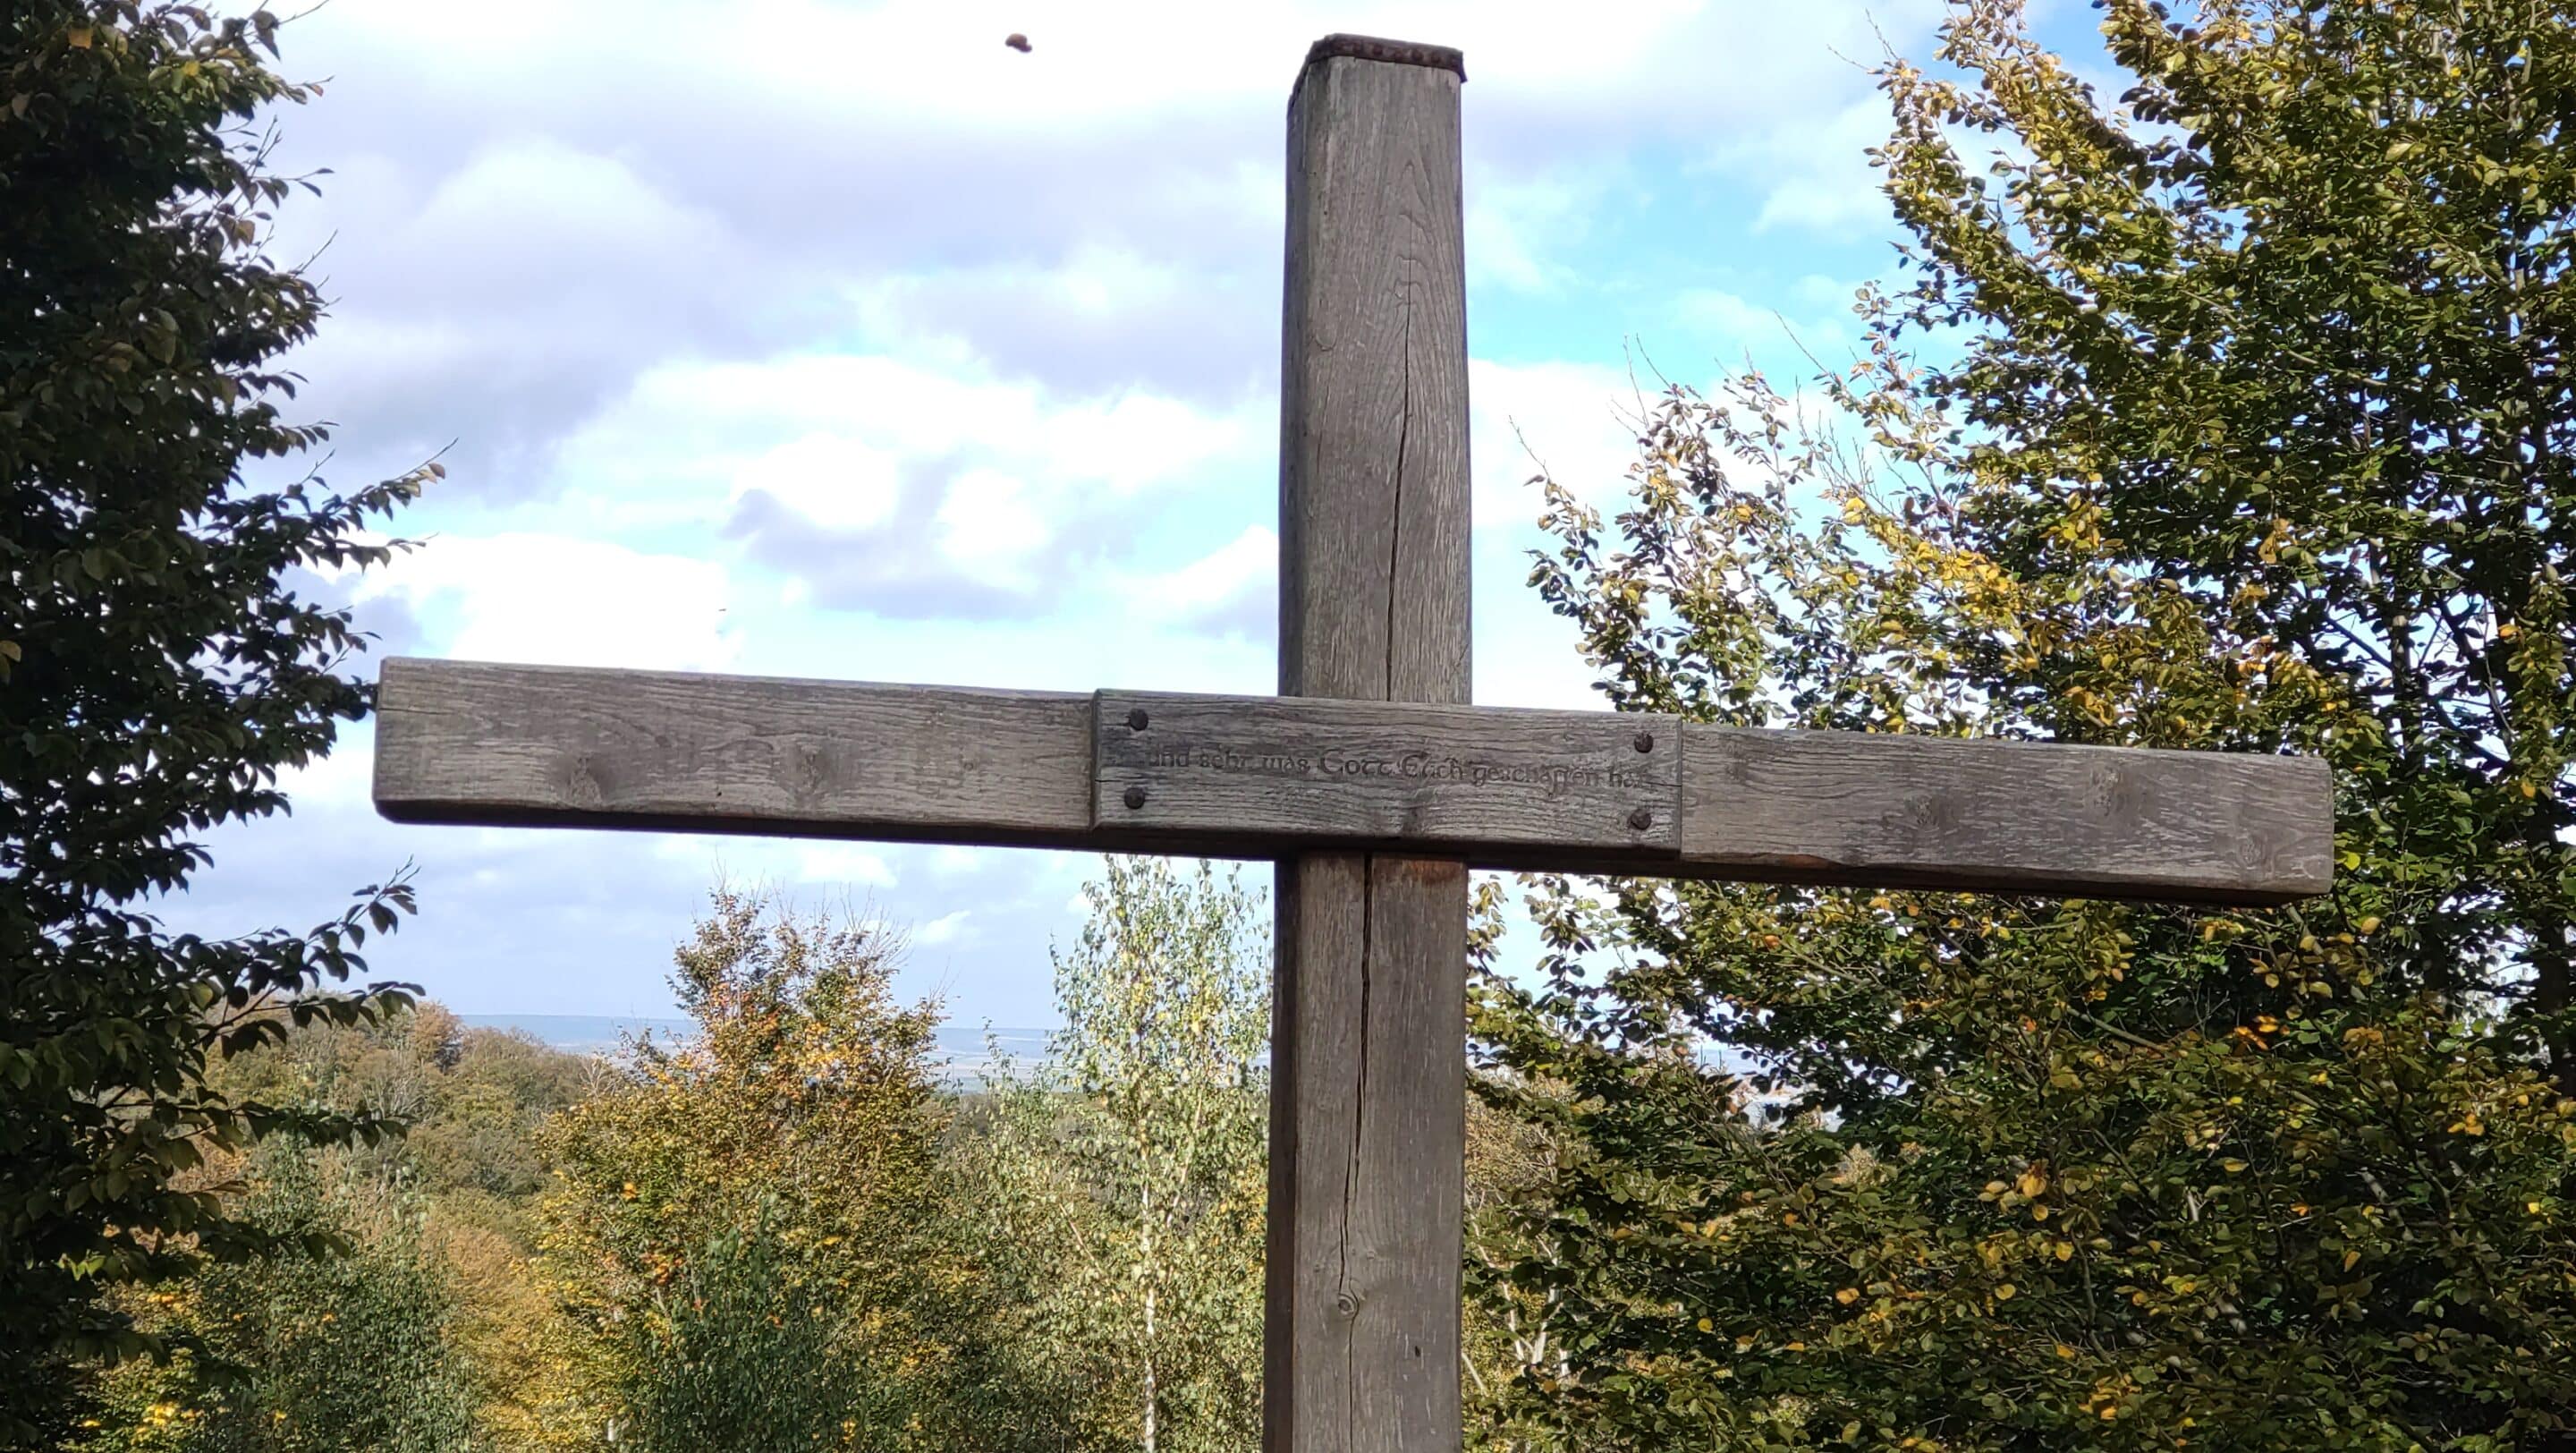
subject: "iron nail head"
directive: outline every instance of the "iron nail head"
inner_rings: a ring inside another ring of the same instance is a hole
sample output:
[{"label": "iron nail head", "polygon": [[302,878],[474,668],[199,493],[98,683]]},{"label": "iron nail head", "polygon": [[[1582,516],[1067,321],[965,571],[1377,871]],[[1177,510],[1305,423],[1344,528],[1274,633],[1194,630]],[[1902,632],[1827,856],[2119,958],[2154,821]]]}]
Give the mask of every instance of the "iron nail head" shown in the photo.
[{"label": "iron nail head", "polygon": [[1645,753],[1652,751],[1654,739],[1652,732],[1640,731],[1632,738],[1632,743],[1636,752]]},{"label": "iron nail head", "polygon": [[1147,711],[1142,706],[1131,709],[1127,717],[1127,724],[1131,730],[1140,731],[1146,730],[1150,721]]},{"label": "iron nail head", "polygon": [[1124,804],[1131,810],[1141,809],[1145,804],[1147,797],[1146,789],[1140,785],[1127,787],[1123,795]]},{"label": "iron nail head", "polygon": [[1638,831],[1645,831],[1652,826],[1653,816],[1649,808],[1639,807],[1630,812],[1628,823],[1631,828]]}]

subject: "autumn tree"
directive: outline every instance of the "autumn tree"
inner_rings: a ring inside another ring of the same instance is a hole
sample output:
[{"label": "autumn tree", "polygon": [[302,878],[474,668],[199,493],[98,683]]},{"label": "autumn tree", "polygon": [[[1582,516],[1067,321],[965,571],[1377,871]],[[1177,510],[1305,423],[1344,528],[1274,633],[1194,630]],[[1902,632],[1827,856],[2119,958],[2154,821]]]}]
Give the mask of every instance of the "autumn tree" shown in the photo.
[{"label": "autumn tree", "polygon": [[[493,1446],[479,1425],[480,1378],[454,1332],[459,1291],[428,1230],[429,1200],[400,1179],[349,1154],[279,1136],[263,1141],[248,1158],[238,1214],[267,1234],[267,1250],[247,1261],[214,1265],[145,1297],[144,1328],[173,1332],[189,1350],[167,1366],[132,1363],[106,1378],[98,1430],[70,1446],[73,1453],[476,1453]],[[210,1380],[191,1361],[202,1354],[221,1359],[234,1375]]]},{"label": "autumn tree", "polygon": [[804,914],[766,895],[721,889],[677,958],[673,983],[694,1030],[675,1044],[645,1039],[630,1045],[613,1078],[555,1119],[540,1136],[557,1180],[543,1202],[545,1270],[580,1332],[593,1426],[618,1425],[620,1443],[652,1450],[904,1446],[942,1360],[921,1306],[940,1278],[929,1219],[941,1117],[931,1065],[936,1007],[900,1003],[892,986],[899,941],[880,927],[844,915]]},{"label": "autumn tree", "polygon": [[1553,1147],[1549,1175],[1520,1201],[1512,1295],[1548,1299],[1553,1356],[1524,1364],[1503,1415],[1525,1442],[1563,1447],[2505,1449],[2564,1443],[2576,1401],[2576,1061],[2568,1016],[2571,637],[2565,594],[2576,411],[2567,383],[2576,23],[2561,7],[2510,4],[2204,3],[2178,18],[2146,0],[2106,0],[2101,29],[2125,90],[2109,105],[2002,0],[1958,4],[1933,67],[1883,66],[1895,135],[1877,155],[1906,241],[1898,278],[1862,294],[1865,352],[1798,407],[1757,376],[1669,394],[1640,421],[1641,455],[1615,518],[1552,486],[1536,586],[1575,626],[1617,705],[1730,723],[2323,755],[2338,780],[2337,887],[2327,899],[2264,912],[1727,885],[1543,886],[1541,986],[1525,994],[1489,980],[1479,1025],[1502,1070],[1486,1087]]},{"label": "autumn tree", "polygon": [[400,1119],[407,1133],[369,1146],[318,1146],[289,1135],[263,1140],[242,1155],[219,1153],[196,1173],[269,1236],[269,1249],[247,1261],[206,1266],[181,1279],[117,1292],[142,1329],[184,1349],[165,1366],[139,1360],[105,1371],[76,1453],[187,1453],[223,1449],[530,1449],[564,1445],[570,1389],[561,1327],[533,1270],[533,1199],[543,1180],[532,1139],[537,1123],[575,1100],[590,1075],[586,1061],[514,1032],[470,1027],[433,1002],[355,1027],[315,1023],[210,1066],[210,1086],[228,1097],[345,1116]]},{"label": "autumn tree", "polygon": [[[267,69],[278,22],[264,11],[233,19],[145,0],[21,0],[0,11],[0,1307],[0,1446],[53,1446],[65,1434],[85,1364],[153,1349],[114,1308],[113,1288],[262,1254],[270,1238],[211,1191],[177,1182],[207,1155],[295,1117],[209,1089],[208,1060],[274,1033],[271,1002],[292,1000],[296,1017],[366,1018],[397,1000],[392,991],[321,992],[362,969],[358,945],[409,903],[400,884],[373,890],[311,932],[260,931],[229,939],[170,933],[143,906],[182,889],[207,860],[202,833],[285,806],[278,775],[327,751],[339,724],[364,715],[370,692],[345,669],[361,643],[347,612],[299,595],[291,572],[381,563],[366,524],[409,498],[432,469],[338,495],[291,463],[325,434],[282,413],[294,386],[279,357],[312,337],[323,307],[310,281],[265,256],[270,218],[290,184],[270,168],[268,115],[311,94]],[[309,1120],[294,1128],[328,1143],[357,1126]]]}]

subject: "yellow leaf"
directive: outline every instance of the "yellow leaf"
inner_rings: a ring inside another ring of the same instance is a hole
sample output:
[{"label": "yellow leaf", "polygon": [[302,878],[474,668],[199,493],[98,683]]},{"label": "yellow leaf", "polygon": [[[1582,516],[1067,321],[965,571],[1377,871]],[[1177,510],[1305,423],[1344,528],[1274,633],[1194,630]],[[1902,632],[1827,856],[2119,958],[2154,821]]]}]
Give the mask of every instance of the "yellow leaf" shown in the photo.
[{"label": "yellow leaf", "polygon": [[66,43],[71,49],[89,49],[93,42],[93,31],[88,25],[69,28],[65,34]]},{"label": "yellow leaf", "polygon": [[1712,1319],[1702,1317],[1695,1323],[1697,1330],[1703,1333],[1710,1333],[1714,1331]]},{"label": "yellow leaf", "polygon": [[2342,1270],[2349,1271],[2356,1265],[2361,1258],[2361,1253],[2357,1250],[2347,1250],[2342,1260]]},{"label": "yellow leaf", "polygon": [[1994,1295],[1998,1301],[2007,1301],[2013,1298],[2017,1293],[2017,1289],[2012,1283],[2004,1283],[1996,1286]]},{"label": "yellow leaf", "polygon": [[2017,1182],[2019,1189],[2024,1196],[2035,1198],[2044,1193],[2048,1185],[2048,1180],[2044,1173],[2034,1167],[2024,1172]]},{"label": "yellow leaf", "polygon": [[1860,1294],[1856,1289],[1847,1287],[1837,1291],[1835,1295],[1837,1302],[1847,1306],[1852,1304],[1858,1299]]}]

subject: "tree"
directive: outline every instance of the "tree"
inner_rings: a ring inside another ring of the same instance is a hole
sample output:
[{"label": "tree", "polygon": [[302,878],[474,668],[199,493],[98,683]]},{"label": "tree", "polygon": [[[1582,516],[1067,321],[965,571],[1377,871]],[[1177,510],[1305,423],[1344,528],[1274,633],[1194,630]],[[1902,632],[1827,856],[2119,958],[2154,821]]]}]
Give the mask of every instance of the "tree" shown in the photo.
[{"label": "tree", "polygon": [[[571,1395],[564,1326],[532,1264],[538,1227],[533,1202],[548,1180],[535,1140],[541,1122],[577,1101],[595,1073],[588,1058],[550,1049],[521,1033],[467,1027],[441,1005],[427,1001],[382,1022],[360,1026],[312,1025],[213,1066],[214,1087],[232,1098],[401,1121],[404,1134],[375,1146],[329,1152],[335,1170],[325,1186],[361,1227],[402,1233],[359,1238],[358,1274],[377,1272],[425,1281],[436,1288],[441,1341],[471,1378],[477,1435],[486,1445],[517,1450],[559,1445],[575,1430],[561,1414]],[[252,1376],[277,1381],[295,1372],[272,1364],[277,1356],[331,1356],[331,1341],[217,1339],[222,1356]],[[155,1290],[153,1298],[187,1300],[225,1279],[219,1268]],[[364,1202],[390,1198],[410,1209],[410,1219],[389,1221]],[[250,1183],[255,1205],[275,1192],[263,1177]],[[222,1333],[222,1317],[180,1323]],[[364,1367],[367,1355],[344,1358]]]},{"label": "tree", "polygon": [[464,1027],[443,1007],[425,1002],[382,1023],[348,1027],[318,1023],[209,1067],[211,1087],[226,1096],[350,1115],[400,1118],[407,1134],[371,1147],[316,1147],[290,1135],[261,1140],[246,1157],[218,1153],[197,1175],[228,1187],[239,1214],[268,1234],[270,1249],[250,1261],[203,1266],[186,1279],[117,1293],[145,1329],[189,1350],[165,1366],[136,1361],[107,1371],[81,1453],[244,1448],[530,1448],[565,1445],[563,1330],[530,1267],[535,1120],[570,1103],[587,1076],[585,1062],[515,1034]]},{"label": "tree", "polygon": [[452,1334],[456,1299],[446,1271],[424,1231],[428,1207],[418,1193],[338,1152],[279,1136],[263,1141],[252,1155],[241,1215],[269,1234],[269,1250],[249,1261],[216,1265],[147,1299],[159,1319],[188,1334],[185,1340],[239,1370],[238,1376],[208,1383],[184,1357],[169,1367],[133,1363],[108,1377],[102,1430],[77,1445],[78,1453],[469,1453],[490,1446],[477,1436],[475,1376]]},{"label": "tree", "polygon": [[[1555,1357],[1525,1366],[1509,1405],[1533,1437],[1575,1447],[2506,1448],[2563,1442],[2576,1401],[2576,1119],[2565,983],[2571,898],[2564,566],[2576,411],[2563,368],[2576,171],[2562,133],[2576,79],[2576,21],[2551,6],[2207,3],[2183,21],[2142,0],[2107,0],[2103,33],[2131,88],[2109,109],[1998,0],[1968,0],[1943,32],[1944,76],[1893,60],[1880,71],[1897,125],[1879,159],[1908,242],[1900,281],[1862,295],[1868,349],[1850,373],[1818,379],[1823,420],[1746,375],[1709,397],[1676,388],[1640,422],[1641,456],[1615,523],[1553,487],[1538,587],[1576,625],[1616,704],[1724,722],[2323,754],[2338,776],[2338,888],[2328,900],[2262,913],[1717,885],[1543,886],[1544,984],[1526,994],[1489,982],[1479,1026],[1504,1071],[1485,1091],[1548,1137],[1553,1165],[1514,1219],[1531,1247],[1510,1288],[1548,1301]],[[1983,173],[1961,151],[1982,134],[2007,142]]]},{"label": "tree", "polygon": [[712,1448],[887,1447],[912,1412],[908,1400],[851,1351],[840,1319],[853,1308],[812,1259],[797,1254],[794,1231],[762,1206],[742,1226],[712,1229],[686,1255],[642,1319],[651,1331],[635,1343],[635,1373],[621,1384],[621,1410],[606,1424],[614,1441],[653,1453]]},{"label": "tree", "polygon": [[957,1181],[990,1295],[1018,1356],[1011,1384],[1075,1414],[1048,1446],[1178,1453],[1249,1448],[1259,1442],[1261,1297],[1266,1165],[1267,964],[1255,899],[1202,863],[1186,878],[1164,860],[1112,858],[1085,891],[1092,911],[1072,950],[1055,957],[1057,999],[1065,1021],[1044,1064],[992,1084],[986,1120]]},{"label": "tree", "polygon": [[[265,1237],[210,1191],[177,1184],[210,1145],[232,1145],[292,1117],[208,1090],[207,1059],[277,1033],[279,1001],[296,1017],[363,1018],[397,1001],[394,991],[318,992],[362,969],[358,946],[410,905],[402,883],[362,891],[353,908],[306,934],[266,931],[224,941],[169,933],[138,904],[181,889],[207,858],[197,833],[284,807],[277,774],[325,752],[338,725],[367,711],[369,689],[341,671],[360,643],[347,612],[302,599],[286,582],[294,568],[372,566],[388,554],[362,528],[413,495],[435,466],[340,497],[281,465],[326,436],[281,416],[294,382],[275,360],[313,334],[322,303],[308,280],[264,257],[265,226],[289,183],[271,172],[260,110],[310,95],[265,68],[277,25],[265,12],[221,21],[186,6],[125,0],[22,0],[0,15],[0,669],[0,1243],[1,1444],[50,1444],[64,1432],[82,1358],[146,1349],[102,1293],[109,1287],[257,1254]],[[309,1121],[296,1128],[327,1143],[356,1133],[352,1124]]]},{"label": "tree", "polygon": [[941,1278],[930,1218],[941,1116],[930,1062],[936,1006],[898,1004],[892,986],[899,941],[870,923],[799,914],[773,899],[721,888],[677,961],[674,985],[696,1033],[670,1048],[645,1039],[631,1046],[614,1078],[550,1123],[541,1138],[557,1182],[542,1204],[547,1273],[580,1332],[594,1427],[617,1421],[619,1441],[646,1449],[903,1447],[941,1361],[920,1305]]}]

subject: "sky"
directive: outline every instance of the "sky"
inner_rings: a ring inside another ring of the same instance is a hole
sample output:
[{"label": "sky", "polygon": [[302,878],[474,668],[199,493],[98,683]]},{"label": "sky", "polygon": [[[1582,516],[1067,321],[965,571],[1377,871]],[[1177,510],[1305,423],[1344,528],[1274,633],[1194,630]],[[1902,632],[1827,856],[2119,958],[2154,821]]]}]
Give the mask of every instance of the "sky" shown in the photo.
[{"label": "sky", "polygon": [[[1597,500],[1620,490],[1640,395],[1750,361],[1788,382],[1851,354],[1853,289],[1890,269],[1894,228],[1863,153],[1887,128],[1868,65],[1932,53],[1936,0],[1605,0],[1580,8],[1485,0],[1210,5],[1076,0],[335,0],[282,29],[283,71],[325,92],[281,116],[280,170],[329,173],[280,217],[273,255],[309,263],[334,305],[318,339],[295,356],[304,410],[337,426],[325,477],[348,488],[438,456],[449,473],[390,529],[420,544],[384,570],[303,586],[353,603],[386,654],[1083,691],[1109,687],[1257,693],[1273,690],[1278,354],[1285,100],[1309,42],[1340,30],[1462,48],[1474,530],[1474,698],[1479,704],[1600,707],[1570,633],[1525,586],[1541,469]],[[357,888],[413,864],[422,910],[370,962],[467,1013],[670,1014],[669,955],[719,877],[905,930],[904,991],[940,995],[960,1022],[1052,1023],[1048,949],[1080,928],[1088,855],[682,835],[392,825],[369,805],[370,732],[353,728],[330,758],[288,778],[294,814],[212,835],[216,864],[165,916],[200,933],[318,922]]]}]

